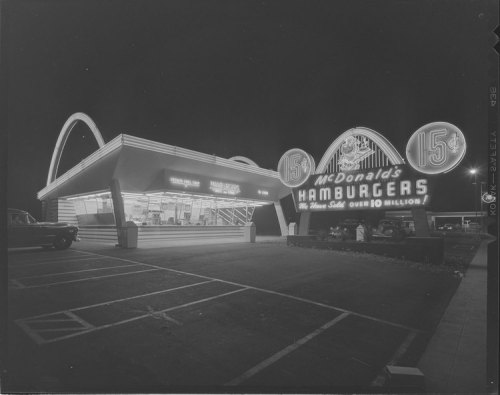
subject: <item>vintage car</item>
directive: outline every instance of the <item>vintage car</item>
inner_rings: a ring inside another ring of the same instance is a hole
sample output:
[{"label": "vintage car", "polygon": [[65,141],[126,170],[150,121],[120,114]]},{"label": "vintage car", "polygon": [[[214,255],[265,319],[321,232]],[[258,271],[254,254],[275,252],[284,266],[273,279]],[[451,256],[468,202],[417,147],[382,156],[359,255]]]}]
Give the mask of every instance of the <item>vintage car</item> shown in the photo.
[{"label": "vintage car", "polygon": [[404,226],[403,222],[397,219],[389,218],[379,220],[377,228],[373,229],[373,237],[388,237],[393,239],[400,240],[407,236],[412,235],[412,231]]},{"label": "vintage car", "polygon": [[448,224],[441,225],[437,227],[437,230],[449,231],[453,231],[458,230],[460,229],[460,225],[456,224],[452,224],[446,223]]},{"label": "vintage car", "polygon": [[343,240],[356,239],[356,228],[360,225],[361,221],[357,219],[352,218],[348,218],[339,223],[336,228],[334,228],[334,238],[340,238]]},{"label": "vintage car", "polygon": [[41,246],[45,248],[53,247],[60,250],[65,249],[71,246],[72,242],[78,240],[78,227],[65,223],[37,222],[28,212],[21,210],[9,208],[7,217],[8,239],[8,247],[18,247]]}]

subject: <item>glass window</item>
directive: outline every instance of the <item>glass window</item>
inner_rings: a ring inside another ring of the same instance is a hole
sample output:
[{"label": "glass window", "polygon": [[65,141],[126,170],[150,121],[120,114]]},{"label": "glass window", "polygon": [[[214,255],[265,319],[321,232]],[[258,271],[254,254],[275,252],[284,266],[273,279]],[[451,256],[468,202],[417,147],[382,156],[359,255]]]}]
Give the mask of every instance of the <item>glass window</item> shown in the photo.
[{"label": "glass window", "polygon": [[126,220],[134,222],[139,225],[206,226],[242,225],[251,220],[255,205],[248,201],[238,200],[234,198],[217,198],[209,196],[192,195],[166,192],[167,193],[141,194],[123,193]]},{"label": "glass window", "polygon": [[111,195],[110,193],[100,193],[70,199],[73,203],[78,221],[79,225],[114,225],[115,223],[113,205]]}]

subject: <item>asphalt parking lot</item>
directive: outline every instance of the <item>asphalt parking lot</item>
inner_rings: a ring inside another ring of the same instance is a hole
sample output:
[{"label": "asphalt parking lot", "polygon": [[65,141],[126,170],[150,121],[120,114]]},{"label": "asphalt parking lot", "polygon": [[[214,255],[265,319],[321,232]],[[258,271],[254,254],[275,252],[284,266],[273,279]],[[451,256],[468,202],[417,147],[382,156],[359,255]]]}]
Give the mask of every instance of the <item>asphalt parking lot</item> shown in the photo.
[{"label": "asphalt parking lot", "polygon": [[28,249],[9,252],[9,344],[8,367],[4,390],[20,392],[183,392],[230,391],[269,392],[283,391],[304,392],[361,392],[378,391],[372,386],[387,363],[415,366],[460,280],[449,273],[428,271],[403,262],[370,255],[289,247],[282,243],[235,244],[123,250],[107,245],[76,244],[64,252]]}]

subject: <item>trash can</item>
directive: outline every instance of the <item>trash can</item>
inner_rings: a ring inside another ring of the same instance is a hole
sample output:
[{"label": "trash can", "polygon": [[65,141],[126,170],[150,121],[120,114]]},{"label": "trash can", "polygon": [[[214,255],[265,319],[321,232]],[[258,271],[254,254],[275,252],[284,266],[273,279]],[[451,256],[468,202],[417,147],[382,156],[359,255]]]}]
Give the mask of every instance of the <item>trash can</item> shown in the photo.
[{"label": "trash can", "polygon": [[249,222],[245,224],[244,229],[244,234],[245,240],[246,242],[255,243],[256,235],[256,227],[254,223],[253,222]]},{"label": "trash can", "polygon": [[138,236],[138,227],[135,223],[131,221],[126,221],[126,227],[122,230],[124,230],[124,243],[123,247],[126,248],[137,248]]}]

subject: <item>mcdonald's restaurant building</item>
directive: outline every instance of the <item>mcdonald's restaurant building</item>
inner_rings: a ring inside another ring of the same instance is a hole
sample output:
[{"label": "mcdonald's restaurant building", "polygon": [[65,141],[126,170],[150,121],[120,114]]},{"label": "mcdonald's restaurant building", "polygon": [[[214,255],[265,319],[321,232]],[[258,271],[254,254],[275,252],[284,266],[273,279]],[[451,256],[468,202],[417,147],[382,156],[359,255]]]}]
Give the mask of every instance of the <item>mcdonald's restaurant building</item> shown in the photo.
[{"label": "mcdonald's restaurant building", "polygon": [[[146,246],[151,244],[174,245],[255,240],[255,226],[252,222],[254,211],[265,205],[274,205],[282,236],[293,234],[305,235],[309,233],[312,217],[326,222],[356,216],[401,217],[413,221],[417,236],[426,236],[434,218],[428,210],[431,199],[431,186],[427,175],[450,170],[460,162],[465,152],[465,140],[461,132],[451,124],[435,125],[417,133],[416,150],[411,150],[412,138],[407,147],[408,162],[416,161],[411,157],[417,155],[419,164],[425,163],[427,168],[417,169],[410,167],[392,144],[382,135],[368,128],[359,127],[348,130],[337,137],[327,149],[317,167],[312,156],[299,149],[291,149],[282,156],[275,171],[262,168],[248,158],[238,156],[227,159],[123,134],[106,143],[92,120],[83,113],[75,113],[63,126],[52,159],[46,187],[38,192],[45,220],[66,222],[78,225],[80,239],[115,242],[124,247]],[[58,164],[65,142],[75,122],[84,121],[94,134],[100,148],[64,174],[56,177]],[[421,156],[433,150],[421,146],[427,131],[435,141],[436,130],[449,152],[438,168]],[[292,229],[286,221],[280,199],[292,194],[298,226]]]},{"label": "mcdonald's restaurant building", "polygon": [[[78,112],[70,118],[63,128],[53,156],[47,186],[38,192],[38,199],[42,201],[43,220],[66,222],[78,225],[80,239],[86,240],[116,242],[126,247],[128,242],[127,233],[137,232],[137,244],[144,246],[152,243],[169,245],[195,244],[200,243],[253,241],[255,237],[255,226],[252,222],[254,211],[263,205],[274,205],[282,234],[287,234],[280,199],[289,194],[291,190],[282,184],[277,172],[262,168],[246,157],[223,158],[123,134],[104,144],[101,136],[91,119],[84,114]],[[74,124],[79,121],[85,122],[94,133],[100,148],[67,172],[56,178],[57,166],[66,138]]]}]

